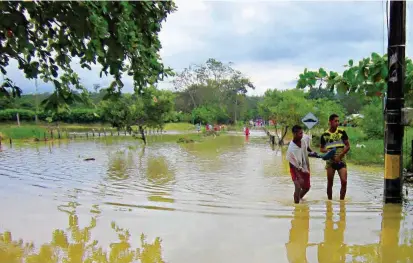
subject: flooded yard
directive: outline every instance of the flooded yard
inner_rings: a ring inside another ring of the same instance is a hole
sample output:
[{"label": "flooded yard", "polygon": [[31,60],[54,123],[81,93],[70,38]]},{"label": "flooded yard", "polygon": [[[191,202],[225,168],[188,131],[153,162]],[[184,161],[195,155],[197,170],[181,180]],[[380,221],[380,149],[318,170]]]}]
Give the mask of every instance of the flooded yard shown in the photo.
[{"label": "flooded yard", "polygon": [[[74,262],[81,262],[87,253],[93,254],[94,262],[104,262],[97,248],[86,247],[85,243],[97,240],[96,246],[111,252],[113,262],[134,262],[132,254],[122,253],[128,249],[141,248],[140,257],[142,262],[168,262],[178,263],[197,262],[381,262],[413,262],[413,212],[408,200],[404,205],[384,205],[382,201],[383,183],[383,168],[349,165],[347,198],[345,202],[339,202],[339,179],[336,175],[332,201],[327,201],[324,162],[318,159],[311,159],[312,172],[311,189],[302,204],[293,205],[293,186],[285,156],[285,149],[272,149],[264,132],[253,132],[249,139],[239,135],[223,135],[200,142],[184,144],[175,143],[179,135],[161,135],[150,137],[148,145],[143,147],[140,141],[129,138],[106,138],[42,143],[9,147],[4,146],[0,154],[1,167],[0,172],[0,234],[0,262],[19,262],[31,253],[22,253],[24,245],[12,244],[10,239],[34,243],[38,263],[65,254]],[[131,235],[122,235],[119,243],[115,225]],[[146,236],[146,249],[142,250],[141,233]],[[84,158],[96,158],[86,162]],[[92,222],[92,227],[84,229]]]}]

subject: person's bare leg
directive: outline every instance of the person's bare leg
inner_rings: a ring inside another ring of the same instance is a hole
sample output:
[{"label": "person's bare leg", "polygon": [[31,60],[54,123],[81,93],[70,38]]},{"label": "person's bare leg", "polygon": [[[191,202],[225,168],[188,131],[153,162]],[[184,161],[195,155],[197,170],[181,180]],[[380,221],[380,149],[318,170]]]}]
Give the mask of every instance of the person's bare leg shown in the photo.
[{"label": "person's bare leg", "polygon": [[294,201],[297,205],[298,204],[300,200],[300,196],[301,188],[300,184],[298,180],[295,180],[294,183],[295,187],[294,196]]},{"label": "person's bare leg", "polygon": [[343,168],[338,171],[338,173],[340,178],[341,184],[340,196],[340,200],[344,200],[346,195],[347,185],[347,169],[345,168]]},{"label": "person's bare leg", "polygon": [[328,167],[327,170],[327,195],[329,200],[332,200],[332,190],[334,179],[335,170],[331,167]]},{"label": "person's bare leg", "polygon": [[310,188],[301,188],[300,196],[300,200],[301,199],[308,193],[309,189]]}]

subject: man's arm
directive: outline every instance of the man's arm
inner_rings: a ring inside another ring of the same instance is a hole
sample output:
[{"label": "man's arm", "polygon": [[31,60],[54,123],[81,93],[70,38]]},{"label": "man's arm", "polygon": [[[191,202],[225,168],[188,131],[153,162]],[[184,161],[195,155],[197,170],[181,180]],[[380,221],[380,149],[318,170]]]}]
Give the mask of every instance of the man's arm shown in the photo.
[{"label": "man's arm", "polygon": [[343,130],[343,134],[342,138],[343,142],[345,145],[345,146],[342,152],[339,156],[340,159],[342,159],[346,153],[350,150],[350,144],[348,136],[346,132],[344,131]]},{"label": "man's arm", "polygon": [[290,167],[291,168],[292,168],[297,179],[299,180],[301,177],[300,175],[302,171],[301,169],[294,166],[293,164],[289,163]]},{"label": "man's arm", "polygon": [[320,144],[320,152],[325,153],[327,152],[327,149],[325,148],[326,142],[323,135],[321,135]]}]

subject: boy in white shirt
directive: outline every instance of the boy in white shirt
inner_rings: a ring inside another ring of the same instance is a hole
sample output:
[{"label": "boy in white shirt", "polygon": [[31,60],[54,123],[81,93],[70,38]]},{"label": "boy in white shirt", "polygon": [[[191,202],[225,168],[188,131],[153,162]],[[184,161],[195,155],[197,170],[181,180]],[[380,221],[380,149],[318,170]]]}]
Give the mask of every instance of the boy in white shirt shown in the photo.
[{"label": "boy in white shirt", "polygon": [[296,125],[292,127],[293,139],[289,144],[286,157],[289,162],[290,168],[290,173],[295,186],[294,197],[294,202],[297,203],[302,199],[309,190],[311,186],[310,181],[310,171],[309,160],[308,156],[312,151],[309,146],[310,138],[307,134],[304,138],[302,126]]}]

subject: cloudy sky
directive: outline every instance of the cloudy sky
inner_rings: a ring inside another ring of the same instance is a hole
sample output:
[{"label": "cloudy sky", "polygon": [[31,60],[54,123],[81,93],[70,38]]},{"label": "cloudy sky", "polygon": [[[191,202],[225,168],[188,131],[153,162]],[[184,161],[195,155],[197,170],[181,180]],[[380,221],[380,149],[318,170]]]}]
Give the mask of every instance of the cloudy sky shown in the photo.
[{"label": "cloudy sky", "polygon": [[[214,58],[224,62],[233,62],[235,67],[252,79],[258,89],[248,93],[257,95],[262,94],[268,89],[286,89],[294,87],[298,76],[304,68],[317,69],[321,67],[342,72],[344,64],[351,58],[356,60],[368,56],[372,52],[383,53],[387,48],[387,34],[384,1],[257,1],[236,0],[228,1],[215,1],[183,0],[176,2],[179,10],[170,15],[164,25],[160,36],[163,47],[161,54],[165,64],[179,71],[193,63],[203,63],[209,58]],[[99,78],[99,69],[95,68],[91,71],[79,69],[78,73],[86,87],[92,89],[94,84],[107,85],[112,80]],[[34,81],[26,80],[21,72],[11,67],[8,75],[28,93],[34,90]],[[407,2],[407,56],[412,53],[413,49],[409,44],[412,38],[410,18],[413,3]],[[131,90],[131,79],[125,80],[125,90]],[[166,81],[159,86],[165,88],[172,88],[171,82]],[[50,89],[47,84],[39,83],[40,90]]]}]

